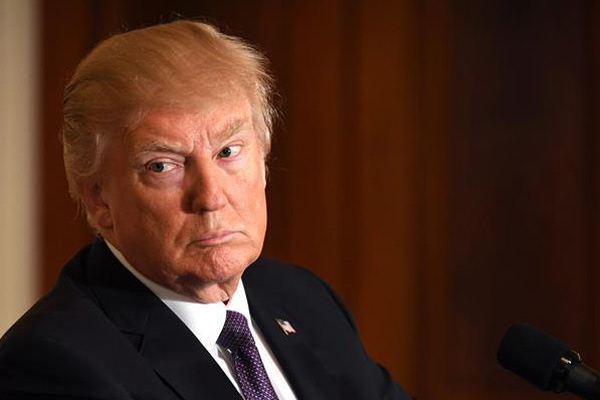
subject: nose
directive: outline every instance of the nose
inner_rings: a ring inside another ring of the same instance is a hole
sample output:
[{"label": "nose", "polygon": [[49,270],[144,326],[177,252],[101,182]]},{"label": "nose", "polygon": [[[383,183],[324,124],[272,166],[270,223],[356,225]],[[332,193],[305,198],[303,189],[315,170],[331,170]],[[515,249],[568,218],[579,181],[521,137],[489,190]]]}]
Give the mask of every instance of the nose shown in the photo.
[{"label": "nose", "polygon": [[221,175],[219,169],[209,166],[198,166],[189,177],[189,203],[191,212],[198,213],[214,212],[223,208],[227,203],[227,197],[224,191],[226,177]]}]

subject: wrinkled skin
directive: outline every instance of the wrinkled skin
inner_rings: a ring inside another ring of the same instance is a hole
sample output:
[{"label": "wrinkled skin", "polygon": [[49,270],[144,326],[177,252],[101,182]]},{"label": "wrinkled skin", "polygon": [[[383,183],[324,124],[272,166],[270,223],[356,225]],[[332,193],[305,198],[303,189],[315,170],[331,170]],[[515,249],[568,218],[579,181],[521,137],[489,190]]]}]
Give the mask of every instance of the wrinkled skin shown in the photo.
[{"label": "wrinkled skin", "polygon": [[159,109],[149,112],[142,122],[126,135],[110,143],[103,163],[101,179],[83,189],[84,200],[88,213],[103,237],[120,250],[132,266],[155,282],[202,302],[227,301],[235,290],[243,271],[261,253],[266,227],[266,215],[264,151],[253,123],[250,104],[246,96],[236,93],[207,101],[205,106],[188,110]]}]

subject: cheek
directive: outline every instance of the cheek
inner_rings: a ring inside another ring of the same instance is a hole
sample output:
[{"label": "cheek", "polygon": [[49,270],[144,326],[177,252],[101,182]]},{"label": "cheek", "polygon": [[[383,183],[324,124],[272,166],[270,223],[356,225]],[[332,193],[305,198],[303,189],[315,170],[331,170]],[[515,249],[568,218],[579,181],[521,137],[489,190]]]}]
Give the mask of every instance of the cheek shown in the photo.
[{"label": "cheek", "polygon": [[177,201],[170,193],[165,191],[151,190],[144,188],[144,190],[136,190],[134,185],[127,190],[123,190],[120,195],[120,199],[117,214],[121,226],[125,229],[132,229],[138,231],[138,235],[146,236],[158,233],[162,230],[168,232],[169,226],[173,225],[178,214],[179,205]]},{"label": "cheek", "polygon": [[266,228],[266,220],[267,216],[266,207],[266,196],[264,188],[262,184],[262,179],[253,182],[243,196],[244,202],[245,217],[257,233],[263,232]]}]

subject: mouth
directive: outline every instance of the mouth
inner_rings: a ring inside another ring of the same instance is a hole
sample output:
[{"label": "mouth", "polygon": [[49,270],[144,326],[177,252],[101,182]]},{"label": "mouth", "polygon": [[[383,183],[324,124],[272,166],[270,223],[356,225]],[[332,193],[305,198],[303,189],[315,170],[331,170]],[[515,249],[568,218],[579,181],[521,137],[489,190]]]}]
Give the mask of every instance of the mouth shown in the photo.
[{"label": "mouth", "polygon": [[207,246],[212,246],[222,244],[230,241],[237,232],[229,230],[220,230],[218,231],[209,232],[193,240],[191,244],[204,247]]}]

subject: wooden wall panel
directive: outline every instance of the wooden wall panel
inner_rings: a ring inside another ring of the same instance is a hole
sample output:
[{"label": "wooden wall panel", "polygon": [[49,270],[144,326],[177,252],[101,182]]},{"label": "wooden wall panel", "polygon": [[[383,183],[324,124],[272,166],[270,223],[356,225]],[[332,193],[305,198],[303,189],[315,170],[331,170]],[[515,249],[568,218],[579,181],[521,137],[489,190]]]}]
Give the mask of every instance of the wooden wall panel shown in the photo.
[{"label": "wooden wall panel", "polygon": [[600,318],[595,288],[599,282],[597,245],[598,231],[597,131],[599,22],[600,8],[591,0],[528,0],[519,2],[462,0],[345,0],[309,1],[261,0],[187,1],[133,0],[123,1],[66,0],[43,2],[44,38],[44,106],[42,230],[45,288],[49,287],[62,263],[90,236],[67,196],[58,142],[60,95],[68,74],[93,43],[123,26],[134,28],[174,17],[205,17],[227,31],[257,44],[270,57],[281,94],[282,123],[277,127],[271,163],[268,196],[270,221],[265,253],[310,267],[337,288],[355,315],[367,349],[393,373],[411,393],[425,400],[547,398],[494,364],[497,343],[510,323],[523,318],[571,342],[600,366],[600,346],[595,344]]},{"label": "wooden wall panel", "polygon": [[286,185],[289,191],[287,238],[290,258],[296,262],[319,269],[324,276],[336,286],[342,281],[344,272],[341,263],[342,244],[341,239],[342,204],[345,196],[341,179],[344,162],[347,156],[340,145],[343,141],[341,99],[341,22],[340,1],[331,0],[320,2],[293,2],[289,16],[291,34],[289,48],[290,85],[286,97],[284,140],[286,140],[289,168],[286,172]]},{"label": "wooden wall panel", "polygon": [[[417,384],[415,394],[424,399],[451,399],[446,382],[445,355],[449,347],[448,338],[452,316],[446,305],[450,292],[447,284],[450,273],[450,192],[452,188],[451,178],[453,173],[449,149],[451,144],[450,129],[453,119],[451,101],[451,89],[450,78],[454,72],[452,65],[453,46],[452,35],[454,29],[450,4],[443,0],[429,0],[423,3],[421,11],[420,32],[422,43],[420,71],[421,98],[419,114],[421,123],[420,162],[419,212],[421,235],[419,244],[416,300],[419,304],[416,319],[420,340],[418,344],[419,355],[415,363]],[[472,398],[464,395],[455,397],[467,399]]]},{"label": "wooden wall panel", "polygon": [[587,54],[586,10],[584,2],[538,1],[511,2],[495,1],[486,2],[456,1],[453,16],[455,23],[455,47],[452,102],[454,122],[451,127],[451,220],[447,309],[450,316],[446,339],[453,344],[443,356],[446,391],[458,394],[486,393],[493,390],[498,398],[511,398],[517,393],[539,399],[546,396],[499,369],[494,360],[495,349],[507,326],[521,320],[529,321],[544,330],[565,338],[578,348],[588,348],[592,340],[588,277],[593,266],[586,234],[588,197],[586,162],[586,94],[585,86]]},{"label": "wooden wall panel", "polygon": [[[588,129],[587,150],[589,155],[587,168],[588,176],[588,184],[592,187],[589,196],[588,219],[590,223],[590,228],[588,232],[589,238],[593,252],[593,260],[590,273],[590,285],[594,288],[600,287],[600,214],[599,210],[600,198],[600,116],[597,109],[600,105],[600,2],[591,2],[588,13],[589,39],[588,43],[590,55],[588,69],[588,77],[589,81],[587,86],[588,94],[587,115]],[[589,318],[592,332],[597,335],[600,331],[600,296],[594,295],[598,291],[591,289],[594,297],[590,302],[590,313]],[[600,365],[600,343],[593,341],[589,356],[595,366]]]},{"label": "wooden wall panel", "polygon": [[360,11],[358,51],[358,69],[356,78],[359,86],[358,127],[358,152],[349,162],[358,162],[360,170],[356,180],[355,195],[359,197],[360,214],[355,217],[360,221],[360,250],[359,281],[355,314],[362,328],[362,333],[368,348],[375,358],[385,363],[395,376],[410,388],[418,372],[406,360],[418,359],[416,311],[418,252],[420,231],[418,206],[419,172],[419,58],[418,1],[400,1],[396,2],[364,2]]},{"label": "wooden wall panel", "polygon": [[[42,227],[40,234],[42,269],[41,292],[45,292],[53,285],[59,270],[72,254],[91,239],[85,220],[78,212],[67,192],[67,185],[62,162],[62,149],[59,139],[61,119],[62,92],[77,63],[100,37],[100,26],[104,21],[97,20],[93,1],[64,0],[41,2],[42,25],[41,34],[42,51],[41,104],[42,115],[41,132],[41,171],[42,197],[39,204]],[[99,14],[107,17],[112,14],[108,12],[114,2],[108,1],[103,3],[105,12]]]},{"label": "wooden wall panel", "polygon": [[289,177],[291,158],[290,154],[292,150],[289,144],[289,136],[286,129],[286,117],[290,105],[288,96],[283,93],[289,93],[292,80],[292,50],[288,44],[292,35],[291,12],[291,3],[277,0],[261,1],[259,15],[257,43],[260,43],[260,48],[269,58],[271,71],[277,79],[277,90],[276,103],[281,114],[275,123],[274,135],[272,143],[272,155],[268,161],[269,175],[267,188],[268,210],[268,216],[269,222],[264,252],[277,259],[285,259],[290,252],[291,244],[288,235],[288,229],[290,225],[292,216],[289,210],[292,194],[286,187]]}]

